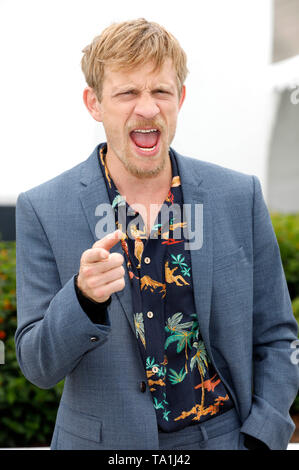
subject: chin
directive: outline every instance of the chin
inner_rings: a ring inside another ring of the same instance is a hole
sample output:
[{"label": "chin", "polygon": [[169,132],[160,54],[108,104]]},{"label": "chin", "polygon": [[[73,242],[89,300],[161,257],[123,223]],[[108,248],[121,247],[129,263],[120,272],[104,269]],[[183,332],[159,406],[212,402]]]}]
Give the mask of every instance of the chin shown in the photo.
[{"label": "chin", "polygon": [[141,166],[131,165],[126,166],[127,169],[132,175],[141,179],[149,178],[153,178],[159,174],[164,168],[166,163],[162,163],[164,164],[156,165],[151,168],[145,168]]},{"label": "chin", "polygon": [[127,171],[132,175],[140,179],[153,178],[159,174],[165,168],[167,160],[168,152],[169,147],[162,145],[158,154],[153,156],[143,156],[136,154],[129,144],[122,150],[116,153],[119,159],[122,163]]}]

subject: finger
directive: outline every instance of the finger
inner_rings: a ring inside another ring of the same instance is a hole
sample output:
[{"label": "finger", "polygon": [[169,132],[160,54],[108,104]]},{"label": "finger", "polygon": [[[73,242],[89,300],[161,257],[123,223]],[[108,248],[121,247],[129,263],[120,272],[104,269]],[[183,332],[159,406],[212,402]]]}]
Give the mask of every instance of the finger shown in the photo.
[{"label": "finger", "polygon": [[106,260],[110,259],[109,258],[109,251],[108,251],[103,248],[92,248],[85,251],[82,256],[81,263],[85,265],[85,264],[94,263]]},{"label": "finger", "polygon": [[[81,262],[82,272],[85,276],[90,277],[94,277],[106,272],[110,270],[123,265],[124,261],[124,256],[119,253],[111,253],[107,252],[109,256],[105,260],[98,261],[95,257],[93,261],[84,261],[84,258]],[[100,249],[91,249],[87,251],[96,252]],[[91,253],[88,259],[93,259]]]},{"label": "finger", "polygon": [[101,273],[97,276],[95,276],[91,278],[87,281],[87,285],[88,289],[95,289],[98,287],[111,283],[111,282],[124,277],[125,271],[123,266],[118,266],[104,273]]},{"label": "finger", "polygon": [[113,232],[107,235],[103,238],[102,239],[95,242],[92,248],[103,248],[108,251],[115,245],[120,241],[123,236],[123,234],[121,230],[118,229]]},{"label": "finger", "polygon": [[122,278],[113,281],[107,284],[105,284],[101,286],[97,289],[95,289],[95,298],[99,298],[98,299],[107,297],[111,295],[113,293],[122,290],[125,286],[125,282],[124,278]]},{"label": "finger", "polygon": [[124,261],[125,261],[123,255],[122,255],[119,253],[111,253],[110,252],[109,257],[106,261],[105,259],[105,263],[99,263],[98,267],[99,271],[100,272],[104,273],[110,270],[123,265]]}]

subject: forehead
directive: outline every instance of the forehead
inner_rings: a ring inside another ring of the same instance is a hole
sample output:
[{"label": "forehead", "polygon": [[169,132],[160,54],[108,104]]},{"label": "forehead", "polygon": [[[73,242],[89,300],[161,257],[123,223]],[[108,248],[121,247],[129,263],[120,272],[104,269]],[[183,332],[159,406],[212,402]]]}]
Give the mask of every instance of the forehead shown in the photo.
[{"label": "forehead", "polygon": [[176,86],[177,81],[176,78],[176,73],[171,59],[167,58],[164,62],[161,67],[154,71],[154,63],[150,62],[140,65],[133,69],[125,70],[127,69],[118,69],[115,67],[108,65],[105,66],[103,88],[110,89],[110,90],[127,85],[132,85],[140,87],[149,87],[157,85],[159,82],[171,86]]}]

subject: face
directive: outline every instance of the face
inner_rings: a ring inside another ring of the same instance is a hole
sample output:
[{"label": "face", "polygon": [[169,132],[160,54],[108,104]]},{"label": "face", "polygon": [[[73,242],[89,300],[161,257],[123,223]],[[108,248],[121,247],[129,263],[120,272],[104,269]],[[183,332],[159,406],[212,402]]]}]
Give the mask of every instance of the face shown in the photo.
[{"label": "face", "polygon": [[160,173],[167,163],[169,147],[175,135],[178,113],[184,100],[185,90],[184,86],[180,97],[178,93],[176,75],[171,59],[167,59],[159,70],[154,73],[151,62],[143,65],[132,71],[117,71],[108,66],[105,70],[103,85],[102,100],[96,103],[95,110],[92,114],[95,119],[103,123],[106,135],[108,148],[107,159],[117,159],[131,174],[140,178],[152,177]]}]

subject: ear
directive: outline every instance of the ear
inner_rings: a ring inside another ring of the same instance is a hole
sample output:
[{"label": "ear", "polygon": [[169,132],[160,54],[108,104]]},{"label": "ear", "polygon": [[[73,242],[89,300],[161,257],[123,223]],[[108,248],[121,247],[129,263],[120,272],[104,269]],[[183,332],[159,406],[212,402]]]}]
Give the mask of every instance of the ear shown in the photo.
[{"label": "ear", "polygon": [[90,87],[86,87],[83,92],[83,100],[86,107],[91,115],[96,121],[101,122],[102,122],[102,117],[101,106],[98,100],[94,90]]},{"label": "ear", "polygon": [[181,94],[179,102],[179,110],[180,110],[185,99],[186,93],[186,88],[184,84],[182,87],[182,89]]}]

